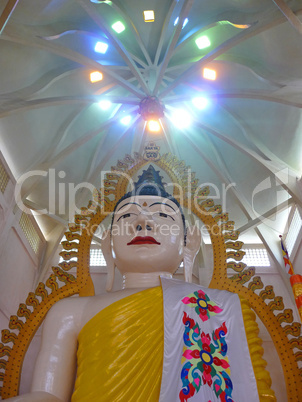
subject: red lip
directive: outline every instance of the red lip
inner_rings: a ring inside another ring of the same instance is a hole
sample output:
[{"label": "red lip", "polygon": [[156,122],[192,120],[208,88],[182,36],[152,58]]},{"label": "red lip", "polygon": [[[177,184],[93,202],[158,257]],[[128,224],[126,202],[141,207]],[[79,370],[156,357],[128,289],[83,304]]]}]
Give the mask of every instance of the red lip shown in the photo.
[{"label": "red lip", "polygon": [[157,242],[153,237],[147,236],[138,236],[134,238],[126,245],[131,245],[148,244],[155,244],[159,245],[162,243]]}]

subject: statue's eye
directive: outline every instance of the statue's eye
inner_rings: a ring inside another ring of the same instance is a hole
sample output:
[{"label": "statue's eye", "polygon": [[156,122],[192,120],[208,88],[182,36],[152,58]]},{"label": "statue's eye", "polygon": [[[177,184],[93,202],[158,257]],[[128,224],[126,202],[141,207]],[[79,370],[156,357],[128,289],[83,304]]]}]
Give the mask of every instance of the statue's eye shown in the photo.
[{"label": "statue's eye", "polygon": [[159,217],[171,220],[175,221],[174,220],[174,219],[171,215],[161,212],[159,212],[158,215]]},{"label": "statue's eye", "polygon": [[130,217],[132,215],[129,213],[128,213],[121,215],[117,220],[117,222],[121,220],[122,219],[126,219]]}]

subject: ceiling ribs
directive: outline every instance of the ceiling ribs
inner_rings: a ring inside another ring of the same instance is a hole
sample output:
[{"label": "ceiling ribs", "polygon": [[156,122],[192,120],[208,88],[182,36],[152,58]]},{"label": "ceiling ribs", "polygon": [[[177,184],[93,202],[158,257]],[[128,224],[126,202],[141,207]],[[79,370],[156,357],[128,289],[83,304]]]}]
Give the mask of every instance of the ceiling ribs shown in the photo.
[{"label": "ceiling ribs", "polygon": [[[14,114],[17,112],[22,112],[46,107],[55,106],[76,104],[84,105],[88,105],[93,104],[99,101],[100,95],[91,95],[87,96],[76,96],[44,98],[26,101],[22,100],[16,101],[14,103],[11,101],[4,103],[0,106],[0,118]],[[113,103],[120,103],[132,105],[138,105],[138,102],[137,98],[133,98],[113,96],[113,97],[108,96],[105,98],[109,100]]]},{"label": "ceiling ribs", "polygon": [[[66,125],[66,129],[64,129],[64,124],[63,127],[63,132],[62,130],[63,135],[60,135],[60,130],[58,130],[58,134],[56,136],[57,141],[55,142],[55,146],[53,146],[53,153],[50,155],[55,155],[63,146],[65,140],[69,132],[68,129],[71,128],[72,123],[74,123],[77,119],[81,117],[80,113],[74,115],[74,120],[70,120],[70,124]],[[111,84],[103,87],[97,91],[95,95],[98,96],[104,95],[106,92],[110,91],[115,88],[115,85]],[[82,108],[81,112],[85,112],[83,111],[87,109],[86,108]],[[90,107],[90,106],[91,105],[87,106]]]},{"label": "ceiling ribs", "polygon": [[282,160],[274,153],[258,138],[253,134],[252,130],[250,130],[246,122],[239,116],[232,111],[225,105],[223,105],[223,109],[225,109],[227,113],[231,116],[242,131],[245,138],[254,145],[261,156],[261,153],[264,157],[273,162],[276,163],[277,166],[290,169],[299,178],[300,173],[295,169],[291,166],[287,164],[284,160]]},{"label": "ceiling ribs", "polygon": [[[53,143],[52,150],[49,151],[46,158],[47,159],[55,155],[63,146],[65,140],[69,133],[69,131],[78,118],[80,118],[81,114],[85,109],[86,111],[86,107],[82,108],[81,109],[81,110],[73,112],[72,115],[67,118],[63,123],[59,129],[54,139]],[[111,85],[113,84],[103,87],[98,91],[97,91],[96,95],[101,95],[112,89],[115,85]]]},{"label": "ceiling ribs", "polygon": [[[108,120],[97,128],[89,131],[83,136],[69,145],[51,159],[44,162],[39,165],[36,169],[41,170],[47,170],[51,168],[60,161],[65,158],[72,153],[92,139],[107,128],[121,116],[116,114],[114,117]],[[22,191],[22,199],[26,198],[27,196],[38,183],[41,179],[41,176],[37,176],[37,178],[32,182],[30,187],[25,189],[24,192]],[[24,186],[23,185],[22,190],[23,190]]]},{"label": "ceiling ribs", "polygon": [[[190,135],[185,132],[182,133],[185,135],[187,140],[190,144],[208,165],[221,181],[221,182],[229,185],[232,184],[232,180],[231,180],[222,174],[222,170],[218,168],[214,162],[206,155],[196,143],[194,143],[190,137]],[[244,196],[242,196],[239,192],[234,186],[230,186],[230,189],[233,193],[238,201],[239,205],[240,208],[248,219],[252,219],[250,213],[252,210],[251,206],[249,204],[246,200]],[[222,162],[221,158],[219,158],[221,163]]]},{"label": "ceiling ribs", "polygon": [[[284,272],[281,266],[280,262],[281,254],[279,244],[277,248],[276,245],[277,241],[274,239],[272,239],[271,231],[271,227],[268,235],[267,230],[269,229],[254,227],[254,229],[259,237],[262,241],[266,248],[269,254],[275,263],[278,271],[282,276]],[[250,205],[246,200],[244,196],[240,193],[236,187],[230,185],[230,190],[235,196],[241,209],[249,220],[256,221],[254,220],[258,218],[251,219],[254,214]],[[189,135],[184,132],[184,133],[191,145],[196,151],[207,163],[220,179],[224,183],[232,184],[221,172],[215,165],[201,150],[191,139]],[[281,204],[275,208],[285,209],[288,205],[287,201]],[[267,211],[267,217],[272,215],[272,211],[277,212],[272,209],[269,211]],[[290,204],[294,201],[291,199]],[[250,215],[249,209],[252,213]],[[240,228],[237,229],[240,231]]]},{"label": "ceiling ribs", "polygon": [[182,28],[183,22],[188,15],[194,1],[192,0],[185,0],[184,4],[181,10],[179,17],[179,21],[177,25],[171,40],[167,48],[165,55],[157,73],[157,77],[153,91],[153,95],[157,95],[162,79],[165,73],[165,71],[172,56],[176,45],[180,35]]},{"label": "ceiling ribs", "polygon": [[287,192],[294,198],[296,203],[302,206],[302,202],[299,191],[297,187],[297,178],[295,174],[289,169],[285,172],[284,166],[279,166],[271,162],[266,160],[252,150],[228,137],[207,125],[195,121],[196,125],[214,135],[230,145],[236,149],[260,163],[267,171],[275,175],[276,179]]},{"label": "ceiling ribs", "polygon": [[77,70],[81,70],[74,65],[69,65],[67,66],[61,66],[58,68],[53,69],[43,75],[31,84],[19,90],[11,92],[4,93],[0,95],[0,101],[6,102],[10,100],[21,99],[25,100],[32,97],[37,95],[45,90],[54,83],[59,80],[64,78],[69,75],[73,74]]},{"label": "ceiling ribs", "polygon": [[[227,92],[223,93],[207,90],[207,97],[219,99],[249,99],[260,100],[269,102],[278,103],[283,105],[290,106],[298,108],[302,108],[302,102],[297,102],[291,101],[274,96],[258,92],[251,92],[245,91],[234,93],[229,93]],[[193,95],[182,95],[181,98],[177,95],[175,96],[164,97],[165,104],[174,103],[186,100],[191,100]]]},{"label": "ceiling ribs", "polygon": [[170,152],[175,155],[176,155],[176,153],[172,139],[169,133],[169,131],[166,131],[162,123],[159,125],[161,125],[162,131],[164,135],[163,139],[166,146],[168,150],[168,152]]},{"label": "ceiling ribs", "polygon": [[66,97],[62,97],[44,98],[26,101],[20,100],[13,103],[11,102],[3,103],[0,107],[0,118],[14,114],[17,112],[22,112],[30,110],[35,110],[41,108],[53,106],[68,105],[74,104],[75,105],[90,105],[96,103],[98,100],[98,96],[92,95],[85,97],[76,96]]},{"label": "ceiling ribs", "polygon": [[[251,219],[253,215],[252,207],[242,192],[238,190],[239,189],[235,187],[231,184],[234,184],[230,173],[218,148],[214,143],[213,138],[206,132],[203,133],[207,139],[218,164],[218,169],[215,170],[216,176],[218,173],[222,183],[230,185],[230,189],[239,203],[243,212],[248,219]],[[224,176],[222,173],[220,172],[224,172]]]},{"label": "ceiling ribs", "polygon": [[161,33],[156,52],[153,65],[155,66],[159,65],[158,64],[162,49],[164,43],[165,37],[170,21],[171,16],[177,4],[178,3],[174,0],[171,0],[171,2],[168,13],[167,14],[164,23]]},{"label": "ceiling ribs", "polygon": [[[50,36],[46,34],[42,35],[43,34],[37,35],[43,39],[51,41],[59,38],[67,34],[75,33],[77,34],[81,34],[98,39],[100,38],[100,35],[94,33],[90,31],[84,30],[79,30],[77,26],[74,27],[76,28],[62,31],[62,32],[55,35]],[[128,56],[129,55],[143,67],[146,68],[149,66],[144,62],[137,56],[133,54],[130,52],[128,52]],[[52,28],[54,31],[59,24],[55,24],[51,25],[55,27]],[[111,65],[111,67],[120,68],[122,68],[122,66],[115,66]],[[39,31],[41,31],[42,27],[40,25],[39,27]]]},{"label": "ceiling ribs", "polygon": [[92,69],[103,72],[112,78],[124,88],[139,98],[143,98],[145,94],[131,84],[126,80],[121,77],[113,71],[108,67],[101,64],[77,52],[65,47],[48,41],[35,36],[29,36],[26,29],[23,29],[20,33],[20,29],[16,29],[19,33],[18,35],[8,32],[8,29],[0,38],[0,39],[9,41],[21,44],[30,47],[34,47],[48,51],[66,59],[68,59]]},{"label": "ceiling ribs", "polygon": [[[27,199],[23,201],[23,204],[30,210],[38,212],[46,208],[44,208],[44,207]],[[68,228],[70,221],[68,221],[55,214],[54,214],[47,212],[46,215],[53,220],[58,223],[59,223],[65,227]],[[93,235],[93,241],[94,241],[100,245],[101,245],[101,241],[98,237]]]},{"label": "ceiling ribs", "polygon": [[[152,66],[152,62],[144,44],[137,30],[132,22],[132,20],[130,20],[126,11],[122,5],[118,0],[113,1],[115,2],[111,2],[111,7],[117,10],[119,14],[123,16],[124,19],[129,21],[129,26],[130,24],[131,29],[134,34],[142,52],[144,55],[148,66]],[[140,60],[139,63],[143,63]]]},{"label": "ceiling ribs", "polygon": [[107,134],[103,135],[94,151],[93,156],[91,159],[90,165],[86,174],[85,173],[85,177],[90,177],[90,176],[93,172],[96,165],[99,153],[99,152],[103,146],[104,143],[106,139],[108,139],[109,134],[107,130]]},{"label": "ceiling ribs", "polygon": [[[249,203],[245,196],[239,191],[237,187],[232,186],[230,189],[234,194],[236,196],[237,202],[243,206],[243,211],[248,219],[248,223],[236,229],[241,233],[243,233],[248,230],[253,229],[260,224],[265,223],[270,217],[287,209],[295,202],[292,197],[279,204],[273,208],[267,211],[260,216],[259,214],[255,214],[253,206]],[[216,155],[217,160],[221,167],[221,170],[227,172],[227,176],[230,184],[232,182],[231,177],[225,164],[223,160],[220,156],[220,153],[217,148],[208,134],[206,134],[210,143],[211,144]]]},{"label": "ceiling ribs", "polygon": [[170,127],[167,123],[167,128],[166,130],[165,126],[161,120],[160,119],[160,124],[163,132],[165,136],[167,139],[168,144],[172,144],[169,147],[171,153],[177,156],[179,160],[181,157],[178,149],[177,144],[175,140],[175,134],[174,132],[172,136],[170,132]]},{"label": "ceiling ribs", "polygon": [[101,14],[96,14],[95,7],[93,7],[91,2],[85,2],[81,0],[77,0],[85,11],[86,11],[92,20],[100,27],[119,54],[126,63],[132,73],[136,78],[140,86],[145,94],[148,94],[149,90],[144,79],[143,78],[139,70],[133,61],[132,62],[131,56],[121,42],[112,32],[108,26],[106,22],[105,18],[103,18]]},{"label": "ceiling ribs", "polygon": [[63,122],[57,131],[56,135],[52,141],[52,146],[47,149],[44,153],[40,155],[39,159],[33,160],[32,164],[25,169],[26,171],[37,170],[42,166],[56,154],[61,147],[63,142],[65,141],[67,134],[68,136],[69,131],[80,114],[84,110],[86,110],[86,107],[79,107],[74,110]]},{"label": "ceiling ribs", "polygon": [[272,0],[277,6],[284,15],[288,20],[291,25],[301,34],[302,34],[302,24],[295,14],[287,4],[282,0]]},{"label": "ceiling ribs", "polygon": [[282,212],[282,211],[288,209],[292,204],[293,206],[294,202],[293,198],[289,198],[289,199],[279,204],[273,208],[268,211],[264,213],[259,217],[256,217],[244,225],[236,229],[242,233],[243,233],[249,230],[253,229],[262,223],[266,223],[263,220],[268,219],[277,213]]},{"label": "ceiling ribs", "polygon": [[87,181],[93,183],[95,182],[97,177],[103,169],[107,163],[119,147],[129,132],[134,126],[138,120],[138,119],[142,118],[137,114],[134,118],[130,126],[126,127],[122,135],[107,154],[102,159],[94,170],[94,171],[88,178],[87,176]]},{"label": "ceiling ribs", "polygon": [[[186,80],[187,76],[192,74],[196,71],[200,69],[211,61],[215,60],[216,58],[224,53],[228,50],[236,46],[244,41],[253,37],[265,31],[283,23],[286,21],[286,17],[281,17],[260,27],[255,25],[246,30],[239,33],[233,37],[227,40],[223,43],[208,53],[198,61],[196,62],[188,69],[182,74],[170,85],[165,90],[160,93],[160,97],[164,97],[173,89],[181,83]],[[298,13],[302,12],[300,9]]]},{"label": "ceiling ribs", "polygon": [[19,1],[20,0],[8,0],[8,1],[5,7],[0,16],[0,36],[3,31],[7,23]]},{"label": "ceiling ribs", "polygon": [[[260,66],[256,61],[246,57],[238,59],[234,54],[231,56],[228,54],[223,54],[219,59],[215,60],[215,64],[221,64],[223,67],[226,63],[233,67],[237,65],[248,70],[249,72],[259,80],[259,79],[266,82],[272,86],[276,88],[282,88],[286,85],[286,81],[283,85],[281,82],[277,82],[277,78],[274,77],[274,73],[270,70],[266,70],[262,64],[260,68]],[[168,67],[165,72],[172,75],[174,81],[176,74],[180,75],[179,70],[184,70],[184,65],[189,67],[195,64],[195,62],[186,63],[180,64],[174,66]],[[286,76],[284,79],[286,80]]]},{"label": "ceiling ribs", "polygon": [[[121,117],[121,114],[118,114],[113,117],[112,118],[107,120],[103,123],[96,129],[91,130],[87,132],[84,136],[75,141],[70,145],[65,148],[51,160],[45,164],[48,166],[45,168],[48,168],[52,166],[60,160],[76,150],[92,139],[101,132],[110,127],[112,123],[113,123]],[[129,113],[130,113],[136,109],[136,108],[132,107],[134,108],[129,109]],[[44,163],[43,166],[44,168]]]},{"label": "ceiling ribs", "polygon": [[[81,113],[87,108],[85,107],[80,109],[76,109],[72,114],[72,115],[68,117],[58,130],[57,134],[52,142],[52,147],[41,157],[39,161],[35,160],[31,166],[27,168],[27,171],[32,170],[43,168],[47,162],[52,157],[57,153],[56,152],[60,150],[68,134],[70,129],[75,122],[77,118],[79,118]],[[115,86],[112,84],[102,88],[97,91],[96,95],[99,96],[112,89]],[[36,177],[36,178],[31,189],[35,188],[40,181],[40,177]],[[111,120],[114,116],[113,114],[112,117],[108,120],[113,121]],[[26,196],[29,194],[25,191]]]},{"label": "ceiling ribs", "polygon": [[132,152],[131,155],[133,155],[137,148],[139,154],[142,155],[143,155],[144,147],[146,139],[148,134],[147,127],[147,122],[145,121],[144,120],[143,125],[144,123],[142,135],[141,132],[138,130],[136,130],[135,136],[138,137],[138,145],[136,149],[135,150],[134,145],[135,141],[133,140]]}]

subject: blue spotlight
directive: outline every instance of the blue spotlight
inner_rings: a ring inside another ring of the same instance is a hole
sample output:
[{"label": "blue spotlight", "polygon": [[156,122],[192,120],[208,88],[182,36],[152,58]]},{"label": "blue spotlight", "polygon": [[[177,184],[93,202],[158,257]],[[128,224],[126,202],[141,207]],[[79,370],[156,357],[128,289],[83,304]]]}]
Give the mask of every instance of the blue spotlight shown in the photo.
[{"label": "blue spotlight", "polygon": [[208,106],[209,102],[209,100],[207,98],[203,97],[196,97],[192,99],[192,101],[193,105],[198,109],[202,110],[206,108]]},{"label": "blue spotlight", "polygon": [[191,117],[189,113],[186,110],[182,109],[178,109],[174,111],[173,110],[172,119],[173,124],[179,128],[185,128],[189,126],[191,122]]},{"label": "blue spotlight", "polygon": [[126,126],[129,125],[132,119],[133,118],[129,115],[128,115],[124,117],[120,120],[121,123]]},{"label": "blue spotlight", "polygon": [[102,42],[97,42],[95,46],[95,52],[96,52],[100,53],[105,54],[108,48],[108,45],[106,43]]}]

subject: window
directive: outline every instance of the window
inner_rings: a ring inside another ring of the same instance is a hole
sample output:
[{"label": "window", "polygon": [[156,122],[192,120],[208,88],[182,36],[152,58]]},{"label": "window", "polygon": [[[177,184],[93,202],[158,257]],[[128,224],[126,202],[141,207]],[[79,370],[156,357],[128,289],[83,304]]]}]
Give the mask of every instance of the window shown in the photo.
[{"label": "window", "polygon": [[103,254],[101,249],[91,249],[90,252],[90,266],[105,266],[107,265]]},{"label": "window", "polygon": [[242,250],[246,253],[242,260],[243,263],[247,264],[247,266],[257,266],[266,267],[270,266],[270,263],[268,255],[267,250],[263,248],[247,248],[249,249],[244,249]]}]

